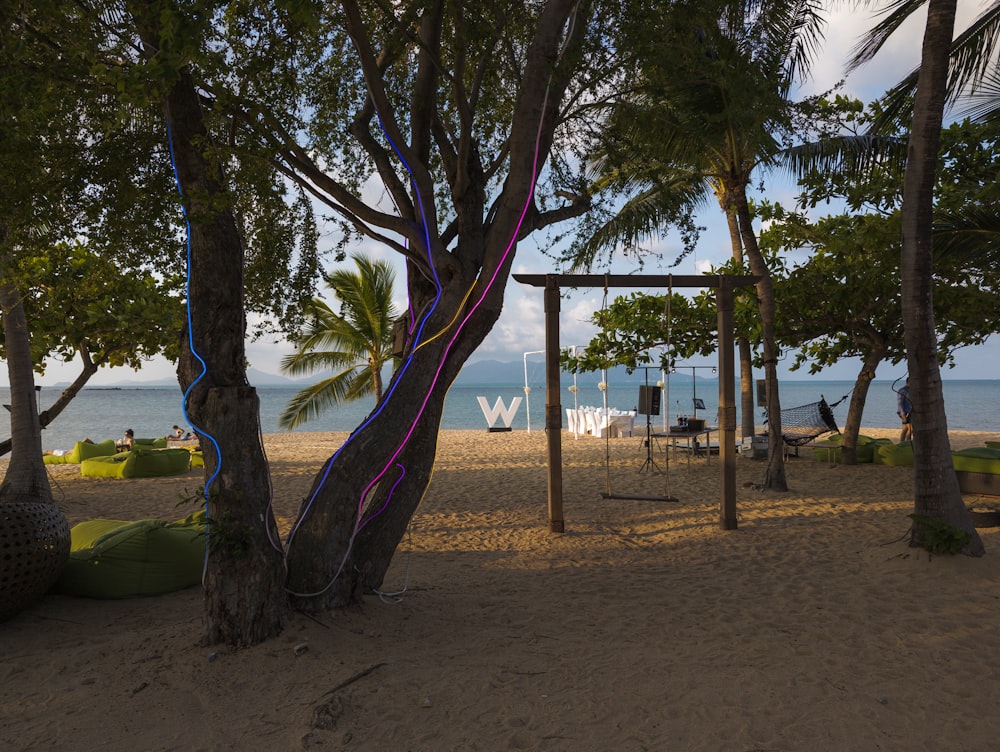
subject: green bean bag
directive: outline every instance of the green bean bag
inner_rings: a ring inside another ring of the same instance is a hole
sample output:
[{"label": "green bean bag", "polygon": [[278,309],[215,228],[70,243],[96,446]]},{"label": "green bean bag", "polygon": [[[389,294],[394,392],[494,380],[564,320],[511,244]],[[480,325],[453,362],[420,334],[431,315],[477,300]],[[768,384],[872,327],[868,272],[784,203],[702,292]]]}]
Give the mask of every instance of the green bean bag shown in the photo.
[{"label": "green bean bag", "polygon": [[897,444],[882,444],[877,446],[873,458],[873,463],[892,466],[901,466],[912,467],[914,463],[913,450],[911,441],[904,441]]},{"label": "green bean bag", "polygon": [[154,448],[158,449],[167,448],[168,442],[164,436],[160,438],[137,438],[133,439],[133,447],[146,448]]},{"label": "green bean bag", "polygon": [[987,447],[972,447],[952,452],[953,464],[956,470],[968,472],[996,474],[1000,474],[1000,449]]},{"label": "green bean bag", "polygon": [[53,455],[43,455],[43,464],[80,464],[83,460],[101,456],[109,456],[115,454],[115,440],[109,439],[101,442],[93,443],[80,441],[76,442],[73,448],[68,454],[59,456]]},{"label": "green bean bag", "polygon": [[191,465],[191,453],[184,449],[146,449],[141,447],[107,457],[98,457],[83,461],[81,465],[81,475],[91,477],[132,478],[141,477],[159,477],[187,473]]},{"label": "green bean bag", "polygon": [[115,599],[163,594],[201,583],[205,549],[205,515],[203,511],[172,523],[160,520],[129,521],[97,519],[78,524],[71,529],[71,549],[68,561],[55,585],[55,590],[63,594],[106,599]]},{"label": "green bean bag", "polygon": [[[818,461],[837,463],[841,462],[841,446],[843,439],[843,434],[838,434],[821,441],[815,442],[818,446],[813,447],[814,458]],[[888,442],[888,439],[875,439],[866,435],[858,434],[855,451],[857,463],[872,463],[878,445]]]},{"label": "green bean bag", "polygon": [[987,447],[996,449],[1000,449],[1000,441],[986,441],[985,443]]}]

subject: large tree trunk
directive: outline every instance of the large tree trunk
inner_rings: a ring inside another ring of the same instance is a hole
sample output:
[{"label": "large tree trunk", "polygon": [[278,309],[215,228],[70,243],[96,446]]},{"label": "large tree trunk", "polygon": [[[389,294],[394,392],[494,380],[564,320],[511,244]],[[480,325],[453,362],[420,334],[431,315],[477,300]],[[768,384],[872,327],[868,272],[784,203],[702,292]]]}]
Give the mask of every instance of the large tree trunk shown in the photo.
[{"label": "large tree trunk", "polygon": [[[53,503],[53,498],[46,469],[42,459],[41,438],[37,408],[29,334],[20,294],[11,284],[0,282],[0,314],[3,318],[8,375],[11,395],[10,416],[13,449],[0,490],[0,501],[13,500]],[[5,270],[0,269],[0,278],[5,277]]]},{"label": "large tree trunk", "polygon": [[[66,562],[70,547],[70,531],[65,517],[54,503],[42,455],[28,328],[20,294],[13,284],[9,257],[3,254],[0,258],[0,312],[4,331],[11,399],[10,407],[13,449],[0,490],[0,528],[3,532],[3,545],[0,560],[0,622],[12,616],[46,593],[55,581]],[[0,225],[0,245],[4,243],[3,229]]]},{"label": "large tree trunk", "polygon": [[774,490],[787,491],[787,484],[784,462],[784,445],[777,371],[778,351],[775,333],[776,303],[770,272],[759,249],[753,228],[745,191],[741,190],[732,192],[744,247],[752,274],[759,278],[756,287],[761,319],[767,407],[769,444],[767,466],[763,483],[763,487]]},{"label": "large tree trunk", "polygon": [[[981,556],[985,549],[964,505],[952,462],[937,351],[937,343],[933,310],[933,281],[932,226],[933,194],[946,90],[948,68],[957,0],[930,0],[928,10],[907,158],[902,209],[902,254],[901,259],[902,303],[912,403],[915,489],[914,514],[943,521],[971,535],[964,552]],[[924,529],[918,520],[912,528],[912,543],[924,545]]]},{"label": "large tree trunk", "polygon": [[[510,264],[506,264],[492,290],[474,311],[460,293],[469,287],[455,280],[454,290],[445,292],[427,322],[413,330],[426,332],[421,342],[409,341],[403,364],[394,377],[382,404],[326,464],[303,504],[288,543],[289,586],[296,607],[310,612],[343,606],[364,593],[378,590],[394,553],[430,481],[445,396],[460,368],[499,317],[503,286]],[[464,327],[448,329],[447,324],[464,320]]]},{"label": "large tree trunk", "polygon": [[[751,343],[747,337],[739,337],[737,341],[739,353],[740,383],[741,413],[741,437],[746,438],[755,435],[755,406]],[[742,264],[743,260],[743,253],[738,220],[734,213],[723,206],[730,234],[732,258]]]},{"label": "large tree trunk", "polygon": [[268,468],[259,437],[259,403],[254,389],[247,384],[245,365],[245,319],[243,297],[243,247],[220,175],[202,150],[209,138],[194,85],[186,68],[181,70],[166,100],[166,118],[189,227],[189,329],[178,365],[178,376],[186,395],[187,418],[201,437],[205,451],[206,501],[209,519],[205,590],[204,640],[210,644],[253,645],[278,634],[287,620],[283,556],[272,511]]}]

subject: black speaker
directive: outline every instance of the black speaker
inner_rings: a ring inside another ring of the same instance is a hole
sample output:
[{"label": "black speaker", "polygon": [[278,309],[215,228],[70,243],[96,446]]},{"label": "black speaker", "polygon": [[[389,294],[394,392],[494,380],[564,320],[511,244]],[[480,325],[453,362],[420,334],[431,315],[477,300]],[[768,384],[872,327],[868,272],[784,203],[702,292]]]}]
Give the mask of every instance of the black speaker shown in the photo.
[{"label": "black speaker", "polygon": [[758,407],[767,407],[766,379],[757,379],[756,382],[757,404]]},{"label": "black speaker", "polygon": [[644,385],[639,387],[639,399],[637,413],[644,415],[660,415],[661,397],[661,388],[658,386],[646,386]]}]

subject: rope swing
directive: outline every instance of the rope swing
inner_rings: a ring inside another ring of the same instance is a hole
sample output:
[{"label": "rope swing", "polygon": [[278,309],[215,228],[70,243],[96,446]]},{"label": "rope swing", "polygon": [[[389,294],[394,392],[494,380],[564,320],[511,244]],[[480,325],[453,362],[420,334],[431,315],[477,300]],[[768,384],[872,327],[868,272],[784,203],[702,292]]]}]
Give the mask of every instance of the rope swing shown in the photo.
[{"label": "rope swing", "polygon": [[[629,500],[678,502],[680,499],[670,496],[669,479],[669,452],[665,452],[664,489],[663,495],[650,495],[614,493],[612,489],[610,469],[610,431],[605,431],[605,471],[606,489],[601,498],[612,500]],[[669,353],[671,344],[671,317],[672,277],[671,275],[665,305],[666,329],[666,348]],[[646,416],[647,426],[645,444],[647,451],[647,459],[640,468],[640,473],[648,467],[652,470],[657,467],[651,456],[653,437],[649,429],[650,417],[647,412]],[[602,306],[602,334],[607,320],[608,276],[606,273]],[[665,381],[666,399],[662,404],[669,405],[669,368]],[[608,363],[607,337],[604,337],[604,362]],[[648,367],[646,382],[648,388]]]}]

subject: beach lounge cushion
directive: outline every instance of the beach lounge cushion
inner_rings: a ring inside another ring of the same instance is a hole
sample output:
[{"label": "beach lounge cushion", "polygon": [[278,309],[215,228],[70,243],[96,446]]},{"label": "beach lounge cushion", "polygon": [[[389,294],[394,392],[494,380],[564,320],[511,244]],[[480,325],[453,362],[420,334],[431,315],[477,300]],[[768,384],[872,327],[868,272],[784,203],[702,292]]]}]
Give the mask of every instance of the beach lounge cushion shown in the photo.
[{"label": "beach lounge cushion", "polygon": [[878,464],[896,466],[912,467],[914,463],[913,450],[911,441],[904,441],[897,444],[882,444],[877,446],[873,458],[873,463]]},{"label": "beach lounge cushion", "polygon": [[133,439],[133,446],[152,448],[166,448],[168,445],[168,440],[164,436],[159,438],[137,438]]},{"label": "beach lounge cushion", "polygon": [[970,472],[992,474],[1000,474],[1000,448],[980,447],[972,447],[952,452],[953,464],[956,470]]},{"label": "beach lounge cushion", "polygon": [[[843,438],[843,434],[837,434],[824,440],[815,442],[816,446],[812,447],[815,460],[835,463],[839,463],[841,459],[841,445]],[[869,463],[873,461],[876,448],[882,443],[892,443],[887,439],[877,439],[864,435],[858,434],[855,451],[857,463]]]},{"label": "beach lounge cushion", "polygon": [[56,591],[64,594],[96,598],[113,599],[156,595],[175,591],[200,583],[205,553],[205,515],[203,511],[172,523],[160,520],[129,521],[97,519],[78,524],[71,529],[71,548],[69,558],[55,586]]},{"label": "beach lounge cushion", "polygon": [[136,448],[129,451],[120,453],[107,457],[98,457],[83,461],[81,465],[81,475],[91,477],[132,478],[137,477],[157,477],[175,475],[185,473],[189,470],[191,463],[191,453],[184,449],[154,449]]},{"label": "beach lounge cushion", "polygon": [[72,450],[67,455],[43,455],[44,464],[80,464],[83,460],[101,456],[109,456],[115,454],[115,443],[112,438],[104,441],[93,443],[80,441],[76,442]]}]

